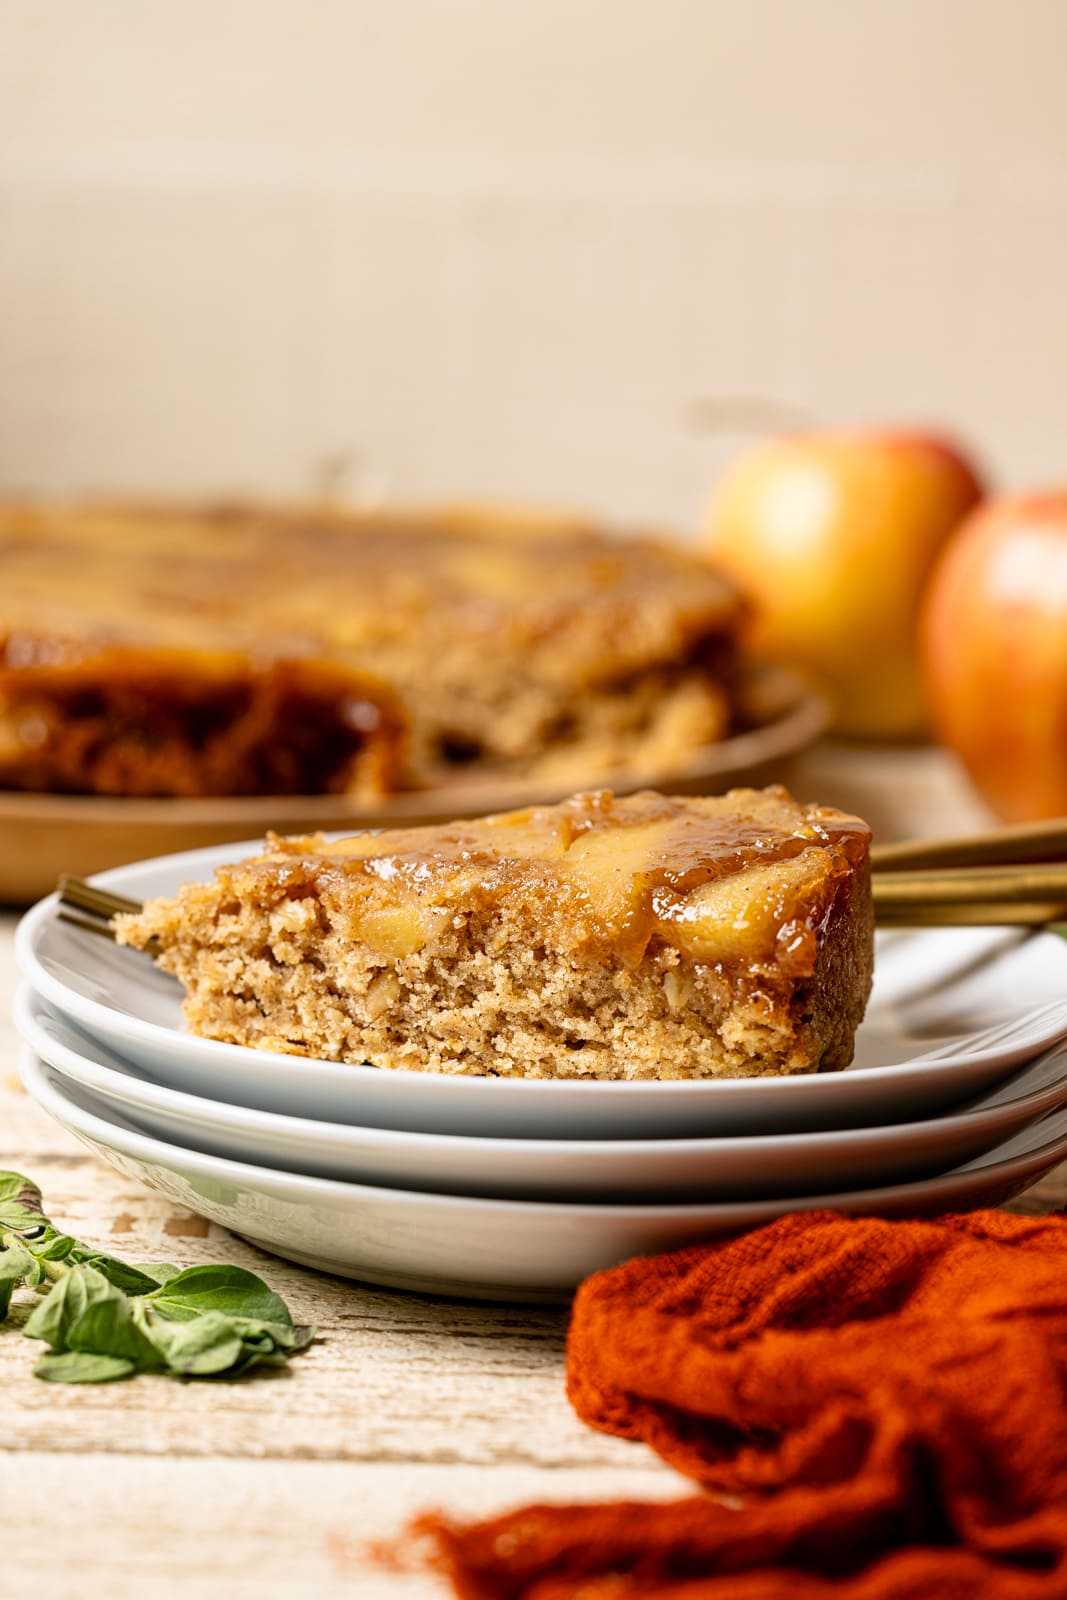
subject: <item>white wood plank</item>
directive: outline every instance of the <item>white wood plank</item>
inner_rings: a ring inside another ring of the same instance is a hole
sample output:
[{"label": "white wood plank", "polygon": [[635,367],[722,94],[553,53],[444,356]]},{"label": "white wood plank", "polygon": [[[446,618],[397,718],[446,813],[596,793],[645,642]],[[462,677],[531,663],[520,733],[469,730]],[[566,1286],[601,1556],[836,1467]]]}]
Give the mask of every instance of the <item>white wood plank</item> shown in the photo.
[{"label": "white wood plank", "polygon": [[407,1575],[382,1569],[368,1556],[367,1546],[377,1541],[400,1538],[410,1517],[431,1507],[472,1518],[536,1500],[667,1499],[688,1491],[688,1484],[635,1445],[630,1467],[545,1471],[515,1466],[350,1465],[336,1463],[180,1460],[0,1453],[0,1498],[5,1507],[17,1507],[19,1528],[36,1548],[31,1557],[13,1556],[7,1566],[4,1592],[15,1600],[46,1594],[49,1600],[84,1600],[85,1595],[106,1594],[114,1600],[167,1600],[178,1593],[190,1600],[292,1600],[293,1595],[338,1600],[443,1600],[441,1581],[417,1568]]}]

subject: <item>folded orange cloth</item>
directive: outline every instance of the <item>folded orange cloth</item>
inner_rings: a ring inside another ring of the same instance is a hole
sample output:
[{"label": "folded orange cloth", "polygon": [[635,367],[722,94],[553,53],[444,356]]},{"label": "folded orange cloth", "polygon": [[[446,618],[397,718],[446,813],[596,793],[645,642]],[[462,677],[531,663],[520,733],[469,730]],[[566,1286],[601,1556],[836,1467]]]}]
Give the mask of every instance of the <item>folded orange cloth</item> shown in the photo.
[{"label": "folded orange cloth", "polygon": [[670,1504],[535,1505],[473,1526],[427,1517],[421,1523],[463,1600],[957,1600],[1067,1600],[1067,1218],[1024,1219],[991,1211],[927,1221],[850,1220],[827,1212],[798,1214],[728,1242],[632,1262],[589,1279],[578,1292],[568,1342],[568,1392],[580,1416],[594,1427],[647,1443],[709,1492]]}]

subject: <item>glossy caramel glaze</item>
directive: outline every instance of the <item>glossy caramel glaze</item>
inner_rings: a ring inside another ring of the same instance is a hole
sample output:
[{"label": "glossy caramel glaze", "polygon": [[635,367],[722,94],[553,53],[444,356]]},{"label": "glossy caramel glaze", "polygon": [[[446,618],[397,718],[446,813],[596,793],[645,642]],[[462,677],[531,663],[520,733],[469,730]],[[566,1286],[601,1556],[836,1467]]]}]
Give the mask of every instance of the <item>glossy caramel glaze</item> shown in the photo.
[{"label": "glossy caramel glaze", "polygon": [[768,967],[795,978],[811,972],[843,883],[866,875],[870,829],[859,819],[833,809],[796,803],[781,787],[705,798],[670,798],[649,791],[618,799],[607,791],[578,795],[558,806],[517,811],[473,822],[355,836],[331,842],[320,838],[274,840],[269,854],[219,873],[239,897],[250,879],[270,879],[281,896],[319,896],[335,923],[346,918],[352,936],[393,957],[430,946],[453,919],[491,915],[494,902],[521,897],[542,930],[546,946],[588,960],[638,966],[652,948],[672,947],[687,959],[738,971]]}]

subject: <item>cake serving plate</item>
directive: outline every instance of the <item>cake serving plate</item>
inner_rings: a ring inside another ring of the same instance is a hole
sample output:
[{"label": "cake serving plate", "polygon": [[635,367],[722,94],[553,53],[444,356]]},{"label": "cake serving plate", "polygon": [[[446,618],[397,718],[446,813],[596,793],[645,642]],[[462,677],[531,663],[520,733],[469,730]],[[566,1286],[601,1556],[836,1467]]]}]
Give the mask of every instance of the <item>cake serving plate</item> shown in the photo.
[{"label": "cake serving plate", "polygon": [[663,1205],[576,1204],[460,1197],[334,1181],[220,1158],[147,1136],[117,1113],[107,1113],[87,1090],[70,1084],[25,1046],[19,1063],[26,1092],[61,1124],[120,1171],[268,1251],[316,1269],[404,1290],[516,1302],[563,1301],[588,1274],[637,1255],[653,1253],[760,1226],[790,1211],[829,1208],[847,1214],[912,1216],[1001,1204],[1026,1189],[1067,1156],[1067,1109],[1058,1110],[971,1162],[938,1177],[898,1185],[756,1201]]}]

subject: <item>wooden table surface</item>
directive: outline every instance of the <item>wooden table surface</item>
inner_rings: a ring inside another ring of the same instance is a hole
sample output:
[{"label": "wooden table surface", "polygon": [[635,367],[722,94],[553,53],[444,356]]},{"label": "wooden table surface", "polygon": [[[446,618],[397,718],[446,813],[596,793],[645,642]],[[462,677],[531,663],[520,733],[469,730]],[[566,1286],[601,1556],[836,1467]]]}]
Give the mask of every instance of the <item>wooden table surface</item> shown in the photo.
[{"label": "wooden table surface", "polygon": [[[0,1330],[0,1504],[9,1534],[3,1589],[10,1600],[137,1596],[266,1600],[359,1595],[360,1600],[429,1600],[445,1591],[420,1570],[398,1576],[367,1563],[365,1542],[400,1532],[408,1516],[433,1505],[472,1515],[533,1499],[669,1498],[687,1486],[643,1448],[592,1432],[573,1418],[562,1391],[566,1312],[450,1302],[371,1288],[299,1269],[255,1250],[138,1186],[92,1156],[31,1103],[19,1087],[9,1000],[15,984],[9,916],[0,923],[0,1163],[38,1180],[50,1212],[76,1235],[131,1259],[230,1260],[255,1269],[286,1297],[298,1321],[319,1323],[321,1339],[280,1374],[212,1385],[148,1378],[87,1388],[47,1385],[30,1375],[38,1348],[19,1337],[17,1315]],[[859,751],[815,756],[797,791],[886,810],[882,833],[937,832],[983,820],[954,772],[932,756],[870,757]],[[1012,1207],[1040,1212],[1067,1200],[1067,1164]]]}]

